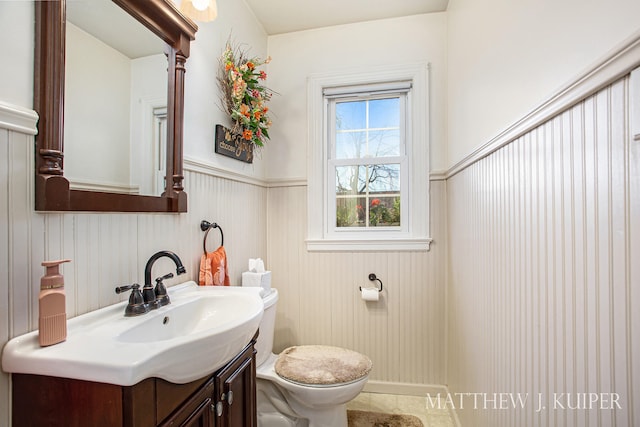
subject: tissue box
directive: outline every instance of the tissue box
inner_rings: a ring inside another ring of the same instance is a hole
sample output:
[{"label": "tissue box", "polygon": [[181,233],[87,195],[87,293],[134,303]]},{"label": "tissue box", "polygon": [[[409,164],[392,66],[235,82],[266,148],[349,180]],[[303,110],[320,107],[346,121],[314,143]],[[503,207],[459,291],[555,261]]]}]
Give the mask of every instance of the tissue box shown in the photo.
[{"label": "tissue box", "polygon": [[255,272],[242,272],[242,286],[247,287],[262,287],[265,292],[269,292],[271,288],[271,271],[268,271],[259,273]]}]

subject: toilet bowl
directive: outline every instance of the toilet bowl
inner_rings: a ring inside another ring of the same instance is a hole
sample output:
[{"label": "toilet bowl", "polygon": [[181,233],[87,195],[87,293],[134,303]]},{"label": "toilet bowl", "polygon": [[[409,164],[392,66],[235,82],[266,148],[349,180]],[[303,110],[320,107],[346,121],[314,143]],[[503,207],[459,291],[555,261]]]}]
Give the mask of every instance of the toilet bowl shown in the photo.
[{"label": "toilet bowl", "polygon": [[256,359],[258,426],[263,427],[347,427],[346,404],[357,396],[362,390],[368,379],[371,363],[369,358],[353,351],[332,346],[301,346],[291,347],[278,355],[272,353],[276,306],[278,295],[277,290],[271,288],[271,292],[263,296],[264,312],[256,345],[257,354]]}]

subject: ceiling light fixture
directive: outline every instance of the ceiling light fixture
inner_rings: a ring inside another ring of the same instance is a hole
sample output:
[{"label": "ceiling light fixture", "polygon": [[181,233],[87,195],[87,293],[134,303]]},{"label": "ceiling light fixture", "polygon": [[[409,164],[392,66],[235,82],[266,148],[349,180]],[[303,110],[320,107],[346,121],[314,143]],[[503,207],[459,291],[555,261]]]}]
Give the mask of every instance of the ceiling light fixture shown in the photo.
[{"label": "ceiling light fixture", "polygon": [[217,5],[216,0],[182,0],[180,7],[180,11],[190,18],[196,21],[207,22],[214,21],[217,17]]}]

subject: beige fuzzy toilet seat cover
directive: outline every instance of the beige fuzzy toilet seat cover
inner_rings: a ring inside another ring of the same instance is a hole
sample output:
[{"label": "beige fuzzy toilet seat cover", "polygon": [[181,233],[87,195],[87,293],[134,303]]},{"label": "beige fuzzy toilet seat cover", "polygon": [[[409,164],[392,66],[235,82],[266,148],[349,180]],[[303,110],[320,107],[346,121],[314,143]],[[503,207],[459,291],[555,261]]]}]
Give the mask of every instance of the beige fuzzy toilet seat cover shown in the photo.
[{"label": "beige fuzzy toilet seat cover", "polygon": [[337,347],[319,345],[292,346],[281,352],[275,363],[275,370],[278,375],[288,380],[299,383],[313,385],[332,385],[356,381],[368,374],[372,367],[372,361],[366,356],[351,350]]}]

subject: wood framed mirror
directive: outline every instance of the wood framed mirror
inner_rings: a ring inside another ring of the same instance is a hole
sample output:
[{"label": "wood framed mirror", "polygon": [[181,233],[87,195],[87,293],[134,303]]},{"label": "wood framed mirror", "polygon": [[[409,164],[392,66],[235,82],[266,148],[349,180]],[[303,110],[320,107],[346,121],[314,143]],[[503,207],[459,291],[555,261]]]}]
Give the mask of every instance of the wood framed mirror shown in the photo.
[{"label": "wood framed mirror", "polygon": [[34,108],[39,115],[35,168],[35,210],[40,211],[156,212],[187,212],[187,197],[183,187],[183,135],[185,62],[189,55],[190,42],[194,39],[198,26],[178,11],[171,0],[112,0],[120,7],[166,43],[165,53],[168,60],[168,85],[166,117],[166,167],[164,192],[158,196],[82,190],[70,188],[70,182],[64,175],[64,126],[65,80],[66,6],[65,0],[35,2],[35,39]]}]

